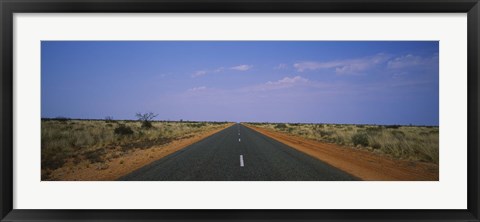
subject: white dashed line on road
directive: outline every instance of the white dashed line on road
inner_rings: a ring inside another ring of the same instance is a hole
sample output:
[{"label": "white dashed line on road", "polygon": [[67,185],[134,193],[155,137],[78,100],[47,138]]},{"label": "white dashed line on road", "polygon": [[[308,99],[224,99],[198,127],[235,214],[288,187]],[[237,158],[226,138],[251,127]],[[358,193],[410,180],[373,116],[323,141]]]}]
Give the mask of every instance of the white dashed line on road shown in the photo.
[{"label": "white dashed line on road", "polygon": [[241,142],[241,139],[239,137],[239,142]]},{"label": "white dashed line on road", "polygon": [[244,167],[243,156],[244,155],[240,155],[240,167]]}]

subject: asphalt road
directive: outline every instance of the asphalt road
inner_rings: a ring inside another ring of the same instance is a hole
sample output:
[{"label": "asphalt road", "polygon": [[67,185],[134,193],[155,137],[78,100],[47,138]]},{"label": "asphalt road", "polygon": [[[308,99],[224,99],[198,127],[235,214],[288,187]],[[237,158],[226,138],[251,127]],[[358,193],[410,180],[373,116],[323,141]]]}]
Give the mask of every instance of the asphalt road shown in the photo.
[{"label": "asphalt road", "polygon": [[154,162],[123,177],[119,180],[148,181],[323,181],[356,180],[358,179],[321,161],[295,150],[284,144],[263,135],[240,124],[236,124],[228,128],[172,154]]}]

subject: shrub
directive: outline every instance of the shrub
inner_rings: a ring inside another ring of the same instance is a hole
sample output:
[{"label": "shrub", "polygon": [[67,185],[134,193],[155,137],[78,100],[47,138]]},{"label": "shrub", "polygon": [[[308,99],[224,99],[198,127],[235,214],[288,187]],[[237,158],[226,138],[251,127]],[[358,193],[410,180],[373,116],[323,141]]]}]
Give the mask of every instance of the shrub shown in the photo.
[{"label": "shrub", "polygon": [[275,128],[280,130],[284,130],[289,127],[284,123],[278,123],[280,124],[276,124]]},{"label": "shrub", "polygon": [[208,125],[204,122],[199,122],[201,123],[197,123],[196,126],[197,127],[199,128],[207,126]]},{"label": "shrub", "polygon": [[369,145],[368,136],[364,133],[357,133],[352,136],[352,141],[355,146],[359,145],[363,146],[367,146]]},{"label": "shrub", "polygon": [[143,121],[142,124],[142,126],[140,127],[147,129],[152,128],[152,126],[151,122],[147,121]]},{"label": "shrub", "polygon": [[130,135],[134,133],[132,129],[129,127],[122,124],[123,125],[119,125],[116,129],[115,127],[114,132],[116,135]]},{"label": "shrub", "polygon": [[367,129],[366,127],[366,132],[371,135],[375,135],[381,133],[383,130],[383,128],[379,127],[368,127]]},{"label": "shrub", "polygon": [[147,129],[152,127],[151,121],[157,116],[159,115],[157,114],[155,114],[151,112],[149,113],[137,113],[136,116],[138,119],[138,120],[142,121],[142,128],[147,128]]},{"label": "shrub", "polygon": [[386,125],[385,128],[396,129],[400,128],[402,126],[398,125]]},{"label": "shrub", "polygon": [[325,137],[323,136],[328,136],[333,135],[334,132],[325,130],[320,130],[317,132],[321,135],[319,136]]},{"label": "shrub", "polygon": [[372,147],[372,148],[376,149],[380,149],[381,148],[381,144],[379,142],[375,142],[371,145]]}]

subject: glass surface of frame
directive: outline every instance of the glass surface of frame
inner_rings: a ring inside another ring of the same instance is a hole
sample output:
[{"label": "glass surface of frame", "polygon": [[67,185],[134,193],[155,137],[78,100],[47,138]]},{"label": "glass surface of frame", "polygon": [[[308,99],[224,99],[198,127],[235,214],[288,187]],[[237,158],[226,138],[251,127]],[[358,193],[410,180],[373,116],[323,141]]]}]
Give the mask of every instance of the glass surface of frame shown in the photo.
[{"label": "glass surface of frame", "polygon": [[[68,170],[73,170],[73,172],[78,172],[82,170],[75,168],[75,164],[93,165],[95,170],[108,170],[116,172],[117,170],[109,167],[112,165],[104,163],[107,161],[118,161],[120,165],[127,163],[125,160],[116,159],[125,155],[123,152],[129,148],[132,150],[128,152],[150,151],[152,154],[146,154],[147,157],[155,160],[157,158],[152,150],[152,142],[156,145],[159,141],[160,135],[151,135],[151,138],[141,137],[156,130],[163,130],[175,134],[175,131],[173,130],[176,123],[181,125],[189,123],[191,124],[189,127],[198,128],[192,124],[203,125],[198,127],[200,129],[191,136],[193,138],[200,137],[199,140],[179,149],[183,150],[196,150],[190,146],[198,146],[198,143],[201,143],[209,138],[214,138],[212,141],[216,141],[215,136],[221,135],[221,133],[230,134],[228,131],[237,126],[238,136],[242,136],[242,129],[247,130],[246,137],[259,137],[259,140],[268,140],[270,143],[277,143],[277,146],[286,146],[287,150],[294,150],[307,158],[312,158],[314,165],[319,163],[315,161],[321,161],[322,165],[329,169],[325,171],[334,171],[338,169],[340,173],[335,176],[330,175],[326,177],[344,178],[340,176],[343,173],[359,180],[359,176],[353,175],[355,174],[341,167],[335,163],[324,160],[315,157],[315,154],[305,152],[284,140],[286,139],[303,141],[298,143],[305,143],[305,139],[310,139],[322,144],[327,143],[332,146],[352,147],[352,144],[356,149],[352,149],[360,151],[370,152],[370,153],[379,153],[382,147],[387,147],[383,144],[374,144],[376,141],[373,134],[370,135],[374,131],[372,125],[375,125],[375,128],[382,128],[382,133],[386,130],[389,134],[386,135],[394,135],[396,139],[406,137],[408,133],[404,132],[399,134],[396,130],[409,127],[420,127],[415,125],[422,125],[424,128],[434,128],[435,124],[417,124],[417,123],[408,123],[408,124],[388,124],[374,123],[374,124],[364,122],[351,125],[352,123],[345,126],[318,121],[271,120],[272,121],[212,120],[208,118],[199,121],[197,120],[185,120],[183,118],[173,121],[168,118],[166,120],[155,121],[155,119],[151,117],[157,117],[156,115],[159,114],[157,111],[150,113],[150,111],[147,112],[138,111],[132,119],[125,117],[117,118],[109,114],[100,119],[97,117],[92,118],[88,117],[89,121],[96,123],[103,122],[105,127],[110,127],[109,124],[114,128],[110,132],[117,141],[116,144],[103,141],[97,145],[98,139],[93,139],[94,142],[88,142],[90,140],[88,136],[84,136],[83,140],[86,140],[87,142],[78,142],[82,140],[76,137],[75,142],[70,141],[65,143],[71,145],[73,143],[72,150],[78,151],[79,148],[85,148],[85,150],[80,150],[78,153],[70,153],[66,155],[68,158],[52,157],[52,155],[47,155],[47,152],[44,155],[42,150],[42,169],[39,176],[45,182],[59,176],[55,177],[55,173],[52,172],[65,166],[64,164],[74,164],[64,173],[59,175],[76,175]],[[439,2],[434,8],[433,5],[415,8],[420,11],[440,11],[448,9],[450,12],[468,11],[468,29],[469,29],[469,36],[468,36],[468,205],[466,210],[448,211],[448,210],[434,210],[433,213],[428,213],[427,211],[399,211],[402,215],[400,218],[413,219],[432,219],[441,217],[454,220],[478,220],[478,188],[476,184],[478,184],[478,174],[471,173],[478,170],[478,150],[476,148],[478,144],[475,139],[478,125],[477,124],[477,114],[478,111],[476,99],[478,94],[478,90],[476,86],[477,79],[476,73],[478,74],[478,38],[474,38],[479,35],[477,33],[477,27],[474,24],[478,24],[478,9],[476,1],[462,2],[461,4],[455,4],[447,1]],[[403,67],[405,66],[396,66],[396,62],[412,59],[414,64],[423,64],[423,67],[427,67],[425,61],[429,59],[424,59],[429,56],[422,57],[405,51],[406,52],[403,56],[395,56],[395,52],[392,60],[381,58],[375,56],[381,56],[383,53],[379,53],[369,56],[367,55],[355,57],[350,55],[350,58],[299,59],[289,64],[285,64],[286,67],[292,68],[292,70],[298,73],[290,72],[289,74],[276,79],[265,78],[265,81],[253,84],[252,86],[242,85],[248,87],[248,92],[255,91],[255,88],[264,93],[258,93],[259,96],[268,96],[265,92],[273,88],[273,90],[292,90],[288,93],[289,96],[296,93],[309,93],[308,88],[319,88],[324,89],[327,88],[325,85],[322,85],[324,88],[319,87],[321,82],[320,80],[313,77],[307,78],[306,72],[324,71],[323,73],[335,74],[335,78],[343,73],[358,74],[360,72],[359,70],[366,70],[370,68],[375,69],[377,72],[382,67],[378,64],[383,64],[383,68]],[[12,191],[15,188],[7,182],[11,179],[12,174],[7,172],[11,171],[12,161],[9,157],[13,150],[4,149],[7,146],[11,145],[12,141],[7,138],[12,137],[12,119],[9,120],[5,117],[12,116],[12,85],[7,84],[13,82],[8,79],[12,79],[12,76],[5,75],[5,73],[11,73],[12,66],[7,57],[2,57],[2,85],[6,87],[2,88],[2,111],[4,111],[2,116],[2,190],[8,190],[2,193],[2,214],[5,215],[9,212],[7,218],[5,219],[16,220],[21,218],[40,219],[40,218],[65,218],[66,214],[63,215],[51,211],[52,214],[45,211],[25,211],[12,210]],[[373,211],[373,210],[361,212],[349,211],[347,210],[344,212],[345,216],[339,216],[329,210],[311,211],[310,213],[303,213],[300,217],[300,211],[266,211],[256,213],[251,211],[223,211],[222,213],[218,211],[210,211],[210,213],[215,213],[217,218],[224,218],[229,216],[226,215],[243,215],[253,219],[258,218],[280,219],[285,213],[291,215],[289,218],[291,219],[339,219],[339,220],[349,220],[352,219],[356,213],[359,217],[368,218],[370,213],[375,212],[375,216],[371,216],[370,218],[389,218],[394,212],[384,211]],[[195,79],[199,77],[205,77],[213,73],[222,74],[227,69],[229,73],[255,71],[255,68],[261,67],[262,65],[255,64],[251,62],[233,63],[231,65],[211,66],[213,68],[198,68],[188,73],[189,78]],[[70,124],[70,125],[85,124],[85,117],[67,117],[60,115],[56,115],[54,111],[49,114],[47,110],[44,111],[42,106],[42,119],[41,124],[46,125],[46,123]],[[174,212],[171,211],[144,211],[145,212],[132,211],[125,213],[138,219],[142,219],[163,217],[163,218],[178,218]],[[345,137],[352,141],[341,141],[334,129],[327,129],[331,133],[330,135],[336,135],[336,139],[327,138],[329,135],[317,129],[321,125],[322,127],[329,127],[331,124],[338,128],[346,127],[345,134],[348,132],[349,126],[354,131],[353,134]],[[4,44],[13,41],[8,31],[11,28],[11,17],[9,18],[8,13],[2,13],[4,24],[2,24],[2,29],[8,32],[3,31],[2,46],[6,46],[3,55],[9,55],[5,52],[11,52],[13,50],[9,49],[8,44]],[[363,9],[366,11],[384,11],[385,12],[399,11],[408,11],[408,4],[399,3],[395,9],[379,4],[368,7]],[[422,158],[402,157],[397,156],[393,153],[386,153],[390,158],[409,159],[411,167],[415,167],[426,162],[433,162],[435,164],[435,157],[425,157],[424,153]],[[218,4],[210,10],[202,7],[202,4],[192,3],[189,4],[190,7],[186,6],[182,9],[186,11],[204,11],[206,12],[217,10],[227,12],[231,9],[221,7],[224,5]],[[212,82],[207,81],[202,85],[187,88],[186,91],[191,93],[194,92],[194,96],[201,95],[201,92],[211,90],[207,87],[207,83],[218,87],[226,85],[225,83],[220,83],[216,85]],[[245,153],[235,153],[235,155],[231,155],[239,158],[235,158],[235,162],[238,162],[238,168],[246,169],[249,165],[247,151],[250,155],[253,151],[243,150]],[[225,175],[221,173],[218,175],[223,176],[222,180],[216,177],[207,176],[206,180],[204,174],[187,175],[187,178],[195,178],[189,181],[218,181],[218,180],[228,181],[229,179],[225,179]],[[89,218],[114,218],[122,215],[110,211],[97,211],[97,214],[92,214]],[[183,218],[187,220],[196,218],[207,218],[203,212],[184,211],[186,214]],[[264,178],[272,177],[271,175],[261,168],[255,168],[256,172],[265,172],[261,174],[264,177],[260,177],[261,179],[251,179],[252,177],[244,177],[244,180],[259,180],[266,181],[269,180]],[[266,9],[262,3],[251,3],[251,9],[261,11]],[[346,5],[342,10],[343,12],[352,10],[350,7],[358,6],[359,2],[342,3]],[[180,10],[180,7],[174,4],[171,4],[158,11],[173,10],[172,11]],[[97,11],[108,11],[107,8],[113,9],[111,5],[106,7],[108,4],[97,4]],[[210,125],[218,125],[218,131],[205,132],[206,129],[201,127],[209,127]],[[184,138],[174,137],[173,138],[162,138],[161,139],[171,140],[172,143],[181,142]],[[222,123],[228,124],[233,121],[233,125],[226,129],[227,131],[219,129]],[[51,5],[51,9],[61,10],[62,2],[55,3],[54,5]],[[298,4],[298,11],[307,11],[307,8],[314,9],[310,7],[305,7],[305,4]],[[301,177],[302,179],[296,179],[298,181],[310,180],[315,173],[308,174],[308,177]],[[5,9],[11,9],[12,3],[2,5],[3,12],[9,12]],[[23,10],[41,10],[35,7],[39,5],[32,4]],[[42,97],[42,105],[43,101],[62,101],[50,97]],[[312,135],[307,135],[309,130],[318,133],[321,138],[312,137]],[[284,63],[279,63],[271,69],[280,70],[284,67]],[[279,3],[270,10],[280,10],[285,3]],[[240,137],[235,146],[247,142]],[[202,105],[208,102],[205,99],[205,96],[198,100]],[[118,10],[125,10],[124,5],[120,4],[116,8]],[[437,57],[437,67],[438,67],[438,60],[441,58],[441,51],[436,54]],[[175,169],[175,171],[182,171],[182,169],[176,168],[174,166],[161,167],[166,168],[169,167]],[[122,151],[115,154],[110,153],[108,149],[112,149],[116,151]],[[428,172],[435,174],[435,170],[430,167],[428,168]],[[161,2],[151,3],[152,5],[149,6],[160,6]],[[253,127],[257,127],[261,129],[256,129],[255,133],[249,133],[248,130],[255,130]],[[431,132],[419,132],[418,135],[428,136],[426,134]],[[46,84],[52,84],[47,79],[44,80],[42,77],[42,85],[44,81]],[[232,93],[223,91],[217,95],[224,93],[228,97]],[[75,212],[63,211],[71,216],[75,215]],[[260,69],[261,73],[269,76],[265,70]],[[273,179],[269,179],[276,181],[282,180],[277,178],[283,177],[273,177]],[[232,87],[233,90],[241,90],[241,87]],[[239,95],[235,95],[237,98],[248,93],[240,93]],[[42,144],[47,144],[42,134]],[[441,180],[438,177],[441,173],[437,173],[437,177],[432,180]],[[297,98],[290,101],[301,102],[300,99]],[[211,134],[203,138],[199,134]],[[155,167],[151,167],[159,163],[154,163],[150,165],[150,170]],[[139,166],[141,171],[144,168],[141,167],[145,163],[140,163]],[[214,96],[213,100],[222,101],[219,98]],[[131,137],[137,136],[135,144]],[[410,70],[402,74],[408,74],[408,72],[415,72],[415,70]],[[266,116],[262,118],[275,118],[274,116]],[[246,98],[247,101],[255,102],[255,100]],[[283,136],[284,141],[279,141],[279,137]],[[214,114],[213,111],[206,111],[205,113]],[[162,128],[161,124],[166,124],[168,127]],[[95,84],[92,84],[92,90],[95,91]],[[370,64],[373,63],[374,65],[368,65],[368,60],[371,59]],[[81,7],[78,10],[82,10],[82,4],[76,4]],[[69,129],[62,129],[67,134]],[[48,93],[42,93],[42,96],[47,96]],[[179,153],[172,151],[173,156]],[[171,158],[171,155],[166,155],[165,158]],[[177,181],[181,179],[170,179],[172,181]],[[95,128],[96,126],[86,126],[85,127]],[[234,2],[233,5],[237,5],[241,3]],[[316,9],[320,12],[326,9]],[[130,122],[130,120],[137,120],[138,122]],[[307,126],[313,127],[313,129],[307,129]],[[133,154],[145,157],[143,154]],[[201,80],[196,80],[192,82],[197,83]],[[318,6],[320,6],[322,2],[317,2]],[[60,80],[60,78],[51,78],[55,80]],[[62,83],[67,83],[72,80],[68,80]],[[269,131],[258,132],[264,129]],[[166,135],[166,132],[162,132],[161,135]],[[53,137],[62,137],[54,134]],[[196,157],[191,162],[199,162],[195,160]],[[435,98],[435,93],[430,98]],[[327,7],[328,3],[322,3]],[[421,102],[422,105],[426,105],[425,102]],[[246,103],[240,103],[245,107]],[[189,131],[188,127],[182,127]],[[418,155],[420,152],[412,152]],[[295,167],[289,167],[294,171]],[[233,172],[232,175],[240,175]],[[441,117],[441,109],[435,112],[440,112]],[[67,56],[62,58],[68,60]],[[53,92],[52,94],[58,94],[58,92]],[[422,161],[417,163],[411,161]],[[275,48],[282,48],[282,45]],[[255,126],[248,126],[248,123]],[[259,146],[255,143],[252,146]],[[44,65],[42,64],[42,74]],[[374,73],[372,69],[369,73]],[[376,115],[376,117],[381,117],[381,115]],[[440,120],[437,125],[441,125]],[[67,161],[57,161],[62,159]],[[435,52],[432,54],[434,59]],[[267,136],[264,138],[259,135]],[[46,44],[50,42],[41,42]],[[228,60],[228,57],[222,58]],[[341,82],[338,79],[332,79]],[[285,86],[285,84],[294,84]],[[48,106],[45,106],[45,109],[48,109]],[[85,144],[89,144],[90,146],[85,146]],[[299,127],[299,129],[295,129],[295,127]],[[127,134],[120,133],[122,131]],[[228,136],[224,136],[223,138],[227,138]],[[65,147],[65,146],[57,146],[57,147]],[[438,164],[438,156],[437,156],[437,164]],[[294,180],[294,179],[286,179],[286,180]],[[174,105],[170,104],[171,108]],[[303,105],[298,105],[299,108]],[[429,110],[431,115],[432,110]],[[84,132],[84,135],[89,134]],[[208,57],[203,58],[207,60]],[[360,88],[365,89],[364,86]],[[172,99],[166,101],[173,101]],[[145,107],[146,105],[139,105]],[[53,148],[52,150],[60,148]],[[57,7],[53,7],[55,4]],[[48,78],[48,74],[45,77]],[[339,87],[333,87],[338,89]],[[275,96],[279,94],[273,94]],[[247,112],[241,112],[244,114]],[[96,119],[94,122],[92,119]],[[102,136],[104,139],[106,136]],[[98,150],[102,150],[100,153]],[[46,169],[44,166],[48,166]],[[143,6],[140,4],[138,6]],[[265,64],[264,62],[259,62]],[[296,92],[293,91],[300,90]],[[121,123],[116,122],[121,121]],[[64,125],[59,125],[65,127]],[[81,130],[76,130],[82,132]],[[130,129],[132,133],[128,129]]]}]

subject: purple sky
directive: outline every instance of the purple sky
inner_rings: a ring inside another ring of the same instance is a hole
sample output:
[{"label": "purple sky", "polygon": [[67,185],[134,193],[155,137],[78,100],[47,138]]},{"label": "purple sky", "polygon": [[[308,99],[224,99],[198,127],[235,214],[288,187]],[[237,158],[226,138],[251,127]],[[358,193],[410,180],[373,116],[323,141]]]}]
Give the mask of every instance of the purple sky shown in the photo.
[{"label": "purple sky", "polygon": [[156,120],[243,121],[395,124],[438,125],[439,107],[438,41],[413,42],[409,41],[357,41],[351,42],[337,41],[104,41],[42,41],[42,117],[58,117],[102,119],[106,116],[112,116],[116,119],[134,119],[137,112],[153,112],[159,114]]}]

